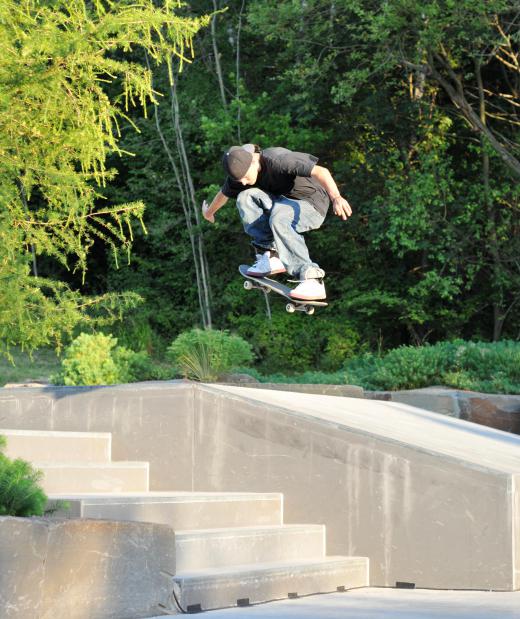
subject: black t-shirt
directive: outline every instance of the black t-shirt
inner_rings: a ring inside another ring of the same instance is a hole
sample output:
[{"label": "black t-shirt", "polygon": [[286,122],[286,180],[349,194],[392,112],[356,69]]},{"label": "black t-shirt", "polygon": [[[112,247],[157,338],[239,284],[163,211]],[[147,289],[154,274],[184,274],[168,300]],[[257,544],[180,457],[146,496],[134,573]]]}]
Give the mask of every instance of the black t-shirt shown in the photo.
[{"label": "black t-shirt", "polygon": [[228,176],[220,191],[228,198],[236,198],[240,192],[253,187],[259,188],[271,194],[299,200],[305,200],[312,204],[321,214],[326,215],[330,203],[327,192],[318,181],[311,177],[312,170],[319,158],[309,154],[291,151],[281,147],[272,147],[261,151],[260,156],[261,169],[255,184],[251,186],[245,186]]}]

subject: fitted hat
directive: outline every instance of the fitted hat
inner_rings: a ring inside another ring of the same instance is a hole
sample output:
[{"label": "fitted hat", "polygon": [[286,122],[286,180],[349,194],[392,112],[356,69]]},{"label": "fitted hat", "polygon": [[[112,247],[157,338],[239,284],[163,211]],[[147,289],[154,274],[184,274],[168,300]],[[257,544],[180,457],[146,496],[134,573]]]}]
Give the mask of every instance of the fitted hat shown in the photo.
[{"label": "fitted hat", "polygon": [[238,180],[242,178],[247,172],[253,160],[253,151],[247,146],[233,146],[223,154],[222,162],[225,172],[233,179]]}]

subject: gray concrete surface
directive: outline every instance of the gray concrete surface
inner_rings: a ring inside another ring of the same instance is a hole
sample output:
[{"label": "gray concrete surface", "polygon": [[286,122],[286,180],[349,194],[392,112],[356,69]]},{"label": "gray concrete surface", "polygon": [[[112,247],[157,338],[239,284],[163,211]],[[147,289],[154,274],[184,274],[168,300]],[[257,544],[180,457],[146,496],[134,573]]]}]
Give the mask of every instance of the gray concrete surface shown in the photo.
[{"label": "gray concrete surface", "polygon": [[371,585],[392,586],[398,581],[414,582],[417,587],[511,590],[520,589],[520,437],[398,403],[263,390],[180,383],[153,383],[99,388],[0,389],[0,428],[113,432],[113,459],[150,461],[150,489],[222,492],[283,492],[285,499],[284,523],[323,524],[327,526],[327,554],[370,557]]},{"label": "gray concrete surface", "polygon": [[0,517],[0,618],[5,619],[114,619],[146,617],[160,612],[161,607],[169,603],[175,566],[175,536],[172,528],[164,525],[138,522],[118,522],[95,520],[52,520],[45,518],[26,518]]},{"label": "gray concrete surface", "polygon": [[[317,595],[243,608],[237,608],[213,611],[207,615],[208,619],[520,619],[520,592],[448,591],[424,590],[418,589],[412,590],[367,588],[340,593]],[[165,619],[161,616],[153,619]]]},{"label": "gray concrete surface", "polygon": [[333,395],[343,397],[364,398],[364,388],[353,385],[331,384],[311,384],[289,383],[270,383],[248,382],[233,383],[233,382],[225,383],[218,383],[228,386],[262,389],[291,392],[300,393],[306,393],[322,395]]},{"label": "gray concrete surface", "polygon": [[520,517],[520,437],[397,403],[231,387],[204,386],[196,391],[195,485],[212,482],[216,491],[224,479],[237,481],[236,489],[262,490],[266,486],[285,495],[284,522],[326,523],[329,555],[369,556],[371,585],[392,586],[398,581],[413,582],[417,587],[508,590],[519,589],[520,546],[518,542]]}]

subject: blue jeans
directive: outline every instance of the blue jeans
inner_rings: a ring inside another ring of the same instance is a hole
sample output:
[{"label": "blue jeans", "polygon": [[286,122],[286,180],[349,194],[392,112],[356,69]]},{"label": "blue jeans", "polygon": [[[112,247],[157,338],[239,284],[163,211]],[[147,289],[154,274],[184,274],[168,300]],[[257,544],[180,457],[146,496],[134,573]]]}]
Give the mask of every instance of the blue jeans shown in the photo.
[{"label": "blue jeans", "polygon": [[280,259],[290,275],[305,279],[307,270],[311,276],[316,277],[315,269],[319,269],[318,265],[311,261],[305,241],[301,233],[320,227],[326,217],[319,213],[310,202],[302,200],[289,199],[284,196],[275,196],[257,188],[250,188],[241,192],[237,199],[237,205],[245,232],[251,237],[254,245],[265,250],[276,250]]}]

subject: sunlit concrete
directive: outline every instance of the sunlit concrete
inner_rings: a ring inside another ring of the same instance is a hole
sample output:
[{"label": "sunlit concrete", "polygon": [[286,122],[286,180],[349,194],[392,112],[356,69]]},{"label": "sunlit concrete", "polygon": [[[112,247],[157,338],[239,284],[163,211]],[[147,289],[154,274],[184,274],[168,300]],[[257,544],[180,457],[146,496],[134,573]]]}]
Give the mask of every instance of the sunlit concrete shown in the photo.
[{"label": "sunlit concrete", "polygon": [[449,589],[488,589],[510,591],[520,588],[520,437],[398,403],[223,386],[182,383],[151,383],[98,388],[0,389],[0,428],[112,432],[112,456],[116,460],[149,461],[151,491],[240,492],[273,492],[285,495],[284,523],[326,525],[328,555],[369,557],[371,585],[392,586],[398,581],[412,582],[418,587]]}]

